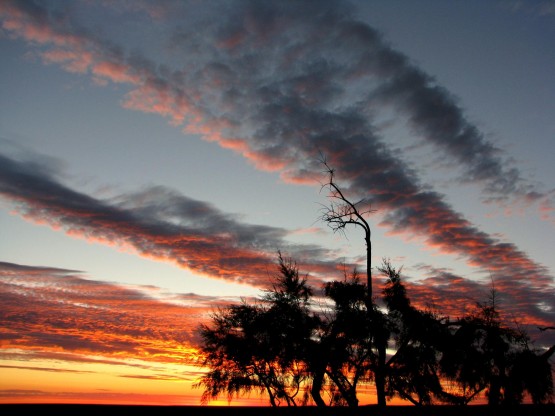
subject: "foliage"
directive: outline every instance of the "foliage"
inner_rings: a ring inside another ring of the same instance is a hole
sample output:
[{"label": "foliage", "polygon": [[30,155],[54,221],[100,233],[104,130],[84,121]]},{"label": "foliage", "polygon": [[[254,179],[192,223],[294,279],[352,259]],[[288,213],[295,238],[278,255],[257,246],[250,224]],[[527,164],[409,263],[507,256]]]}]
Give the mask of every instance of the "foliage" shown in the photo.
[{"label": "foliage", "polygon": [[551,366],[548,360],[550,354],[531,349],[529,337],[523,331],[509,327],[503,324],[496,301],[496,293],[493,287],[487,303],[477,303],[477,310],[452,324],[453,332],[441,361],[441,367],[444,375],[455,381],[460,388],[460,400],[466,404],[481,392],[485,390],[490,405],[509,404],[518,404],[522,402],[525,392],[529,393],[535,404],[547,403],[553,395],[553,384]]},{"label": "foliage", "polygon": [[267,393],[273,406],[277,406],[284,402],[288,405],[296,405],[301,385],[307,377],[305,356],[316,319],[309,314],[308,305],[311,291],[306,284],[306,279],[300,277],[296,266],[282,257],[280,252],[279,257],[280,273],[272,290],[268,291],[259,305],[250,305],[245,302],[239,305],[233,305],[212,315],[212,326],[201,325],[200,332],[203,341],[202,350],[204,358],[203,365],[210,369],[195,386],[205,388],[201,399],[205,403],[223,393],[228,395],[228,399],[256,390]]},{"label": "foliage", "polygon": [[341,281],[335,281],[325,284],[324,295],[335,303],[327,320],[323,321],[318,346],[320,350],[320,361],[324,368],[326,374],[337,390],[339,394],[334,397],[333,404],[346,404],[352,407],[359,405],[356,395],[357,384],[367,374],[371,342],[371,330],[367,319],[366,300],[366,287],[360,283],[355,270],[351,277]]},{"label": "foliage", "polygon": [[271,287],[253,305],[244,301],[238,305],[231,305],[213,314],[210,325],[201,325],[203,365],[209,369],[195,386],[204,388],[202,399],[205,403],[224,394],[229,399],[252,392],[266,392],[272,406],[297,406],[312,402],[319,406],[338,405],[354,407],[358,405],[357,391],[361,385],[374,383],[378,392],[389,398],[398,396],[419,406],[437,403],[467,404],[485,392],[491,405],[522,403],[525,394],[529,394],[535,403],[547,403],[554,393],[549,358],[555,351],[555,346],[544,353],[533,349],[527,334],[502,324],[493,289],[489,301],[479,305],[475,311],[456,321],[413,306],[397,269],[386,259],[378,270],[387,277],[382,293],[380,308],[376,302],[368,303],[367,286],[361,283],[356,271],[340,280],[325,283],[319,304],[314,301],[314,291],[300,274],[296,264],[278,254],[278,272]]},{"label": "foliage", "polygon": [[439,359],[447,333],[447,330],[440,319],[431,312],[420,310],[412,306],[405,287],[401,282],[400,271],[395,269],[388,260],[384,260],[379,270],[388,277],[383,293],[387,311],[386,316],[391,333],[391,338],[395,352],[389,357],[386,363],[387,379],[387,393],[389,397],[398,396],[417,405],[431,404],[435,401],[449,401],[450,395],[443,389],[439,375]]}]

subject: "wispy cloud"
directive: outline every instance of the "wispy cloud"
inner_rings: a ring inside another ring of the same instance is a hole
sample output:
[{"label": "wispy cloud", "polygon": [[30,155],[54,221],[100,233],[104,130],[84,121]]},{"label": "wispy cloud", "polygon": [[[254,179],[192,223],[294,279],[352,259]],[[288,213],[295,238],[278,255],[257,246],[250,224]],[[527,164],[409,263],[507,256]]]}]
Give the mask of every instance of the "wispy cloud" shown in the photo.
[{"label": "wispy cloud", "polygon": [[[64,372],[71,371],[61,367],[33,366],[32,362],[47,361],[86,364],[103,364],[138,367],[155,373],[129,376],[161,379],[175,376],[153,367],[157,364],[195,365],[195,351],[198,340],[197,326],[206,320],[218,307],[237,302],[230,299],[201,296],[190,293],[175,296],[165,301],[149,296],[147,291],[89,279],[75,271],[49,267],[28,266],[0,262],[0,297],[3,307],[0,313],[3,359],[13,363],[5,368],[14,368],[14,363],[20,362],[21,369],[40,371]],[[478,301],[487,301],[490,286],[454,275],[448,270],[435,269],[421,264],[418,275],[425,278],[416,279],[403,275],[413,304],[423,308],[432,308],[442,315],[455,319],[472,310]],[[540,345],[552,345],[555,335],[550,332],[539,332],[536,326],[547,326],[552,322],[554,305],[550,298],[530,288],[498,287],[498,300],[503,311],[503,317],[508,323],[519,322]],[[317,294],[321,294],[321,287],[313,286]],[[382,287],[382,277],[376,276]],[[544,309],[537,307],[542,302]]]},{"label": "wispy cloud", "polygon": [[509,1],[500,2],[500,6],[505,8],[511,11],[516,12],[524,11],[533,15],[540,16],[550,16],[555,15],[555,1],[551,0],[539,0],[532,2],[520,0],[513,0]]},{"label": "wispy cloud", "polygon": [[[1,313],[3,348],[20,350],[40,355],[44,358],[78,361],[89,355],[110,359],[112,364],[121,358],[174,363],[179,360],[182,364],[192,363],[198,322],[206,317],[213,309],[191,297],[187,305],[177,305],[148,297],[141,291],[103,282],[86,279],[74,271],[41,267],[25,266],[9,263],[0,263],[0,296],[3,307]],[[65,357],[59,355],[62,351],[66,353]]]},{"label": "wispy cloud", "polygon": [[[55,10],[8,1],[2,5],[3,26],[9,33],[44,47],[39,52],[47,63],[57,63],[69,71],[88,73],[99,82],[127,83],[132,87],[125,100],[125,107],[162,114],[178,124],[187,123],[186,129],[198,132],[242,152],[263,168],[290,169],[299,170],[302,158],[294,156],[300,151],[313,156],[316,149],[323,149],[333,154],[344,149],[344,140],[352,145],[353,137],[371,146],[380,146],[377,130],[369,121],[377,107],[392,106],[400,117],[407,116],[416,136],[430,143],[462,169],[460,180],[482,184],[488,198],[508,199],[516,196],[539,199],[547,195],[526,181],[520,170],[469,121],[453,96],[430,76],[413,64],[406,56],[390,47],[377,31],[356,19],[348,2],[288,2],[260,4],[256,1],[216,2],[226,13],[190,7],[186,2],[167,2],[162,5],[114,3],[116,9],[126,8],[135,13],[155,8],[152,14],[164,16],[174,24],[164,45],[184,64],[180,70],[163,67],[133,52],[128,54],[116,45],[93,34],[73,20],[69,10]],[[161,12],[170,8],[173,16]],[[326,26],[326,35],[322,36],[321,28]],[[176,25],[178,19],[188,24]]]},{"label": "wispy cloud", "polygon": [[256,286],[265,286],[274,272],[273,267],[277,251],[294,252],[298,259],[329,275],[335,271],[334,261],[324,260],[330,251],[313,245],[297,245],[288,243],[285,239],[288,233],[285,229],[241,222],[236,216],[221,211],[208,203],[192,199],[163,187],[152,187],[137,193],[117,196],[111,199],[101,200],[68,188],[54,178],[47,168],[40,168],[40,162],[22,162],[0,154],[0,194],[17,205],[18,212],[29,220],[63,230],[70,235],[133,251],[142,256],[172,263],[210,277],[239,281]]},{"label": "wispy cloud", "polygon": [[538,290],[532,286],[527,286],[520,284],[513,284],[493,279],[489,282],[481,282],[455,274],[452,270],[438,268],[420,263],[415,269],[404,276],[405,282],[411,298],[415,304],[423,308],[432,308],[440,314],[455,319],[467,313],[474,313],[478,303],[486,304],[490,299],[491,291],[495,290],[496,301],[504,321],[509,325],[517,323],[527,330],[530,336],[541,344],[546,345],[552,345],[555,341],[555,334],[543,333],[538,330],[537,326],[550,326],[555,317],[555,302],[549,294],[549,288]]},{"label": "wispy cloud", "polygon": [[[265,3],[247,2],[222,3],[227,13],[212,14],[175,30],[171,39],[175,54],[184,62],[182,70],[158,69],[153,62],[124,54],[121,50],[71,27],[67,17],[60,28],[45,9],[27,10],[18,3],[5,2],[3,6],[4,26],[11,33],[49,48],[44,53],[61,48],[67,53],[63,61],[74,67],[77,59],[90,61],[84,67],[92,76],[115,82],[127,82],[132,88],[123,104],[129,108],[161,114],[173,122],[238,151],[262,169],[280,170],[285,179],[303,181],[319,175],[318,152],[326,154],[353,194],[362,196],[387,215],[382,224],[395,232],[414,233],[426,237],[428,244],[446,252],[462,254],[471,262],[497,275],[533,276],[538,279],[549,279],[542,267],[535,264],[514,245],[501,243],[478,229],[452,208],[439,193],[429,190],[401,159],[397,158],[369,121],[375,102],[389,104],[407,115],[417,132],[463,169],[465,180],[482,183],[489,196],[497,198],[522,197],[533,199],[547,198],[546,194],[527,184],[518,170],[503,159],[501,153],[466,118],[447,91],[434,83],[433,79],[411,64],[408,59],[388,46],[374,29],[354,19],[342,2],[314,3]],[[321,36],[321,27],[326,27],[326,36]]]},{"label": "wispy cloud", "polygon": [[[80,26],[69,9],[52,11],[23,2],[4,1],[0,6],[4,30],[35,45],[46,62],[60,64],[65,70],[87,74],[98,83],[115,82],[129,86],[123,105],[130,109],[159,114],[184,129],[242,154],[260,169],[278,170],[286,181],[310,183],[322,173],[318,158],[321,151],[337,171],[339,180],[353,198],[363,197],[381,213],[381,225],[393,233],[422,236],[426,244],[441,252],[456,255],[493,276],[499,290],[514,293],[520,303],[532,292],[545,297],[552,291],[553,276],[514,244],[502,241],[477,227],[451,206],[441,194],[431,189],[395,152],[375,124],[380,106],[391,108],[408,121],[414,135],[445,156],[462,182],[480,185],[486,199],[509,203],[518,199],[539,205],[543,216],[552,222],[552,194],[540,185],[532,185],[510,159],[473,125],[448,91],[399,52],[390,47],[377,31],[358,20],[347,2],[264,2],[252,1],[218,2],[218,7],[191,9],[187,2],[167,3],[173,13],[163,13],[164,5],[146,16],[165,20],[171,28],[160,47],[171,49],[174,65],[158,63],[137,52],[129,53]],[[28,166],[8,160],[2,163],[4,175],[3,194],[22,203],[24,215],[55,221],[69,231],[105,242],[127,243],[141,254],[168,259],[207,275],[234,278],[247,275],[250,283],[265,281],[269,259],[265,253],[278,249],[288,232],[278,228],[243,224],[206,203],[193,200],[163,188],[154,188],[116,200],[102,201],[73,191],[47,178],[38,187]],[[9,188],[15,174],[27,186]],[[143,4],[127,11],[140,14],[149,8]]]},{"label": "wispy cloud", "polygon": [[198,405],[199,401],[198,397],[185,394],[173,394],[123,393],[99,390],[100,391],[66,391],[54,392],[50,390],[8,389],[4,390],[0,390],[0,402],[7,404],[6,411],[9,405],[16,403],[36,403],[40,404],[51,403],[57,404],[62,403],[70,403],[81,404],[85,403],[114,405],[114,403],[121,404],[127,404],[135,406],[140,405],[152,405],[163,406],[174,405],[178,406],[189,405]]}]

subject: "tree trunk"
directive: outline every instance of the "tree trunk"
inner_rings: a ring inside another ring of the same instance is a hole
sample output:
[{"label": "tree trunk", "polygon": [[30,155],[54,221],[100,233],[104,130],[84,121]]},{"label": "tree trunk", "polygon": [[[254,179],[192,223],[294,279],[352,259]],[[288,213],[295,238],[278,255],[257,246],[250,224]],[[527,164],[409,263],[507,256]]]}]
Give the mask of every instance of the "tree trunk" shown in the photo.
[{"label": "tree trunk", "polygon": [[318,407],[326,407],[325,403],[321,396],[321,391],[323,382],[324,374],[323,372],[317,372],[319,373],[314,373],[313,377],[313,381],[310,393],[312,398],[317,406]]},{"label": "tree trunk", "polygon": [[356,386],[352,386],[345,378],[340,372],[327,371],[328,375],[336,385],[340,392],[342,397],[344,398],[347,403],[348,407],[358,407],[358,399],[356,395]]},{"label": "tree trunk", "polygon": [[500,404],[501,396],[501,385],[500,378],[497,374],[491,378],[489,390],[488,395],[488,405],[491,406],[497,406]]},{"label": "tree trunk", "polygon": [[373,294],[372,289],[372,285],[371,262],[371,244],[369,232],[367,232],[365,237],[366,247],[366,258],[367,280],[368,302],[369,305],[372,305],[372,298]]},{"label": "tree trunk", "polygon": [[377,398],[377,402],[379,407],[386,407],[385,379],[386,365],[386,343],[380,340],[377,347],[378,351],[378,364],[375,373],[375,379]]},{"label": "tree trunk", "polygon": [[497,406],[501,403],[502,397],[501,389],[506,385],[505,380],[505,374],[506,368],[505,363],[505,359],[502,352],[493,360],[494,373],[497,369],[497,374],[493,374],[490,381],[490,385],[488,397],[488,404],[491,406]]}]

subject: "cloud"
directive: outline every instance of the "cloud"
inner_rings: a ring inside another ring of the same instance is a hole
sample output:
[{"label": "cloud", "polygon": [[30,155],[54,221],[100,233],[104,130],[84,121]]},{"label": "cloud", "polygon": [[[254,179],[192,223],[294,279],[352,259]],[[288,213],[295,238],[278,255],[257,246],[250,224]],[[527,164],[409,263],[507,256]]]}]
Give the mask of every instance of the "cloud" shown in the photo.
[{"label": "cloud", "polygon": [[335,271],[334,262],[321,260],[330,254],[328,250],[314,245],[297,245],[286,242],[288,231],[282,228],[242,223],[236,216],[222,212],[208,203],[190,198],[163,187],[151,187],[140,192],[102,200],[75,191],[63,185],[45,168],[38,162],[21,162],[0,154],[0,195],[15,203],[20,214],[30,220],[63,230],[70,235],[133,251],[142,256],[173,263],[179,266],[210,277],[239,281],[256,286],[265,286],[273,274],[277,251],[294,252],[299,261],[313,265],[329,275]]},{"label": "cloud", "polygon": [[[209,8],[199,8],[186,2],[157,4],[155,14],[165,18],[176,27],[167,41],[173,46],[172,52],[184,65],[178,69],[162,67],[135,53],[128,56],[117,46],[90,33],[59,10],[55,13],[45,8],[24,6],[7,1],[2,8],[3,26],[10,33],[46,47],[41,53],[47,62],[57,62],[70,71],[88,72],[99,82],[127,83],[134,88],[127,94],[124,106],[142,111],[158,113],[178,124],[186,123],[187,130],[200,133],[227,146],[233,144],[259,167],[284,170],[299,168],[298,151],[313,156],[321,136],[332,136],[340,145],[346,134],[344,123],[357,119],[361,136],[373,136],[377,130],[367,120],[372,117],[372,109],[391,106],[399,117],[406,117],[417,136],[434,146],[462,170],[461,180],[482,184],[488,198],[505,200],[514,197],[538,200],[548,196],[526,181],[518,169],[469,121],[453,96],[430,76],[411,63],[408,57],[390,47],[377,31],[356,19],[352,6],[345,2],[304,2],[301,8],[297,2],[261,3],[255,1],[215,2],[224,13],[213,14]],[[132,6],[116,3],[115,9],[127,8],[136,17],[149,8],[147,3]],[[165,7],[185,23],[177,26],[169,14],[162,13]]]},{"label": "cloud", "polygon": [[[33,360],[55,360],[69,363],[127,365],[152,370],[155,363],[189,365],[195,363],[195,349],[198,344],[198,325],[208,319],[209,314],[221,307],[236,303],[238,300],[201,296],[194,294],[181,294],[166,300],[157,299],[141,288],[125,287],[84,277],[82,273],[53,267],[27,266],[4,262],[0,264],[0,300],[3,306],[0,315],[2,326],[1,344],[3,359],[22,363],[18,367],[44,371],[66,371],[58,368],[28,365]],[[403,278],[412,302],[423,309],[431,307],[442,315],[455,319],[472,310],[478,301],[487,302],[490,286],[456,276],[449,271],[421,265],[418,271],[425,276],[417,281],[403,273]],[[519,293],[514,289],[499,288],[498,299],[503,317],[510,325],[516,319],[539,345],[553,345],[555,334],[549,331],[538,333],[537,326],[546,326],[552,323],[554,303],[550,303],[551,311],[539,311],[535,302],[550,302],[550,298],[541,296],[530,288],[524,288],[524,293]],[[380,283],[384,277],[375,276]]]},{"label": "cloud", "polygon": [[25,266],[0,262],[0,296],[3,307],[0,316],[2,324],[2,348],[18,350],[71,361],[82,360],[79,356],[89,355],[103,357],[113,364],[122,357],[153,362],[186,364],[193,362],[197,324],[213,310],[200,302],[196,304],[194,296],[189,296],[187,305],[177,305],[148,297],[142,291],[84,278],[74,271],[43,267]]},{"label": "cloud", "polygon": [[[284,175],[300,180],[303,175],[291,175],[290,170],[299,172],[304,166],[298,152],[313,157],[319,142],[328,137],[334,147],[328,152],[338,152],[344,139],[352,140],[352,134],[374,146],[376,128],[369,123],[374,108],[390,106],[396,110],[398,117],[406,116],[416,135],[435,147],[462,169],[461,177],[464,182],[481,183],[488,198],[503,200],[513,197],[536,201],[549,196],[527,182],[518,169],[468,120],[452,95],[412,63],[407,57],[391,48],[373,28],[356,20],[347,2],[304,2],[302,8],[295,2],[267,3],[242,1],[218,4],[227,12],[213,16],[207,8],[201,13],[191,13],[196,20],[189,22],[185,3],[180,13],[175,3],[166,3],[170,9],[187,23],[179,26],[171,36],[172,51],[185,65],[175,71],[135,55],[126,56],[120,48],[91,34],[76,24],[71,27],[71,18],[58,19],[46,9],[21,7],[18,3],[6,2],[3,7],[4,27],[10,33],[51,48],[41,51],[46,62],[57,62],[70,71],[89,72],[97,82],[127,83],[134,88],[126,95],[124,107],[161,114],[176,124],[185,124],[188,131],[199,133],[226,146],[236,148],[260,168],[285,170]],[[346,129],[345,123],[356,123],[358,129]],[[145,9],[144,5],[129,9],[135,12]],[[322,36],[321,27],[326,27],[326,35]],[[164,6],[157,6],[158,15]]]},{"label": "cloud", "polygon": [[[275,247],[285,247],[295,259],[303,259],[298,263],[301,270],[310,274],[310,284],[318,291],[321,287],[321,277],[336,278],[340,275],[341,262],[337,259],[324,261],[318,259],[329,257],[330,253],[322,247],[314,245],[287,245],[285,238],[289,233],[283,229],[242,223],[232,215],[223,213],[205,202],[191,199],[162,187],[154,187],[139,193],[123,195],[107,200],[101,200],[70,190],[55,179],[52,169],[42,168],[39,162],[20,162],[0,155],[0,194],[16,203],[20,213],[33,221],[39,221],[64,230],[72,236],[92,239],[100,243],[129,248],[144,256],[170,262],[209,276],[241,281],[260,287],[267,287],[275,266]],[[489,265],[498,291],[508,300],[507,311],[535,325],[547,325],[553,318],[555,303],[550,300],[550,281],[547,275],[534,276],[534,270],[539,267],[506,243],[497,243],[489,237],[484,237],[483,248],[474,237],[465,242],[479,257],[481,250],[487,251],[490,257],[481,261]],[[46,267],[32,267],[0,262],[1,276],[27,276],[30,280],[18,280],[17,287],[35,287],[39,283],[29,277],[53,276],[45,287],[55,295],[59,292],[74,296],[73,305],[81,310],[101,311],[120,299],[136,298],[138,311],[142,301],[146,302],[144,310],[156,310],[148,304],[153,301],[147,290],[137,293],[96,284],[78,278],[80,272]],[[409,283],[415,302],[423,306],[430,302],[441,306],[441,310],[455,317],[487,295],[487,285],[430,268],[422,268],[423,275],[429,275],[428,279]],[[182,294],[166,300],[177,306],[193,304],[199,310],[208,310],[229,304],[229,300],[188,294]],[[72,342],[80,344],[82,340],[66,333],[56,332],[48,335],[50,342],[68,345]],[[434,241],[444,238],[460,239],[462,244],[465,240],[456,226],[451,226],[446,234],[438,231]],[[22,313],[21,322],[29,320],[28,311]],[[194,339],[194,335],[190,330],[184,339]],[[423,224],[429,224],[425,217],[418,215]],[[103,345],[91,345],[91,349],[101,349]],[[517,275],[517,265],[524,275]],[[131,349],[135,346],[132,341],[127,347]],[[345,265],[350,270],[354,265]]]},{"label": "cloud", "polygon": [[[526,331],[537,347],[555,345],[555,333],[548,331],[540,331],[538,327],[552,326],[555,316],[555,300],[549,294],[549,290],[538,290],[534,287],[518,284],[507,284],[494,279],[488,282],[479,281],[470,277],[463,277],[446,268],[438,268],[422,263],[407,271],[402,270],[401,277],[413,305],[423,309],[428,309],[434,312],[439,316],[446,317],[453,321],[458,319],[469,313],[476,313],[480,304],[487,304],[491,300],[492,290],[495,290],[495,300],[502,322],[511,327],[517,326]],[[384,276],[375,276],[381,280]]]},{"label": "cloud", "polygon": [[512,12],[516,13],[519,12],[524,12],[533,15],[533,16],[548,17],[555,15],[555,2],[552,0],[540,0],[532,2],[528,2],[520,0],[509,1],[500,3],[500,6],[507,9]]},{"label": "cloud", "polygon": [[13,369],[25,370],[29,370],[49,372],[53,372],[74,373],[81,374],[90,373],[90,371],[76,370],[66,369],[52,368],[48,368],[28,366],[18,366],[4,365],[0,365],[0,368]]},{"label": "cloud", "polygon": [[136,406],[140,405],[153,406],[167,406],[172,405],[176,406],[191,405],[195,406],[199,404],[199,397],[184,393],[180,394],[172,394],[125,393],[113,392],[109,390],[85,391],[66,391],[56,392],[49,390],[10,389],[0,390],[0,400],[7,411],[11,404],[20,408],[22,407],[17,403],[26,404],[30,404],[35,403],[41,405],[46,404],[50,404],[50,410],[56,409],[61,402],[67,404],[60,404],[62,413],[68,404],[97,404],[105,406],[104,410],[109,410],[105,405],[112,406],[127,405]]},{"label": "cloud", "polygon": [[[169,29],[161,47],[171,49],[171,59],[163,65],[136,51],[132,55],[82,28],[69,10],[64,11],[63,25],[58,24],[61,11],[57,15],[42,7],[29,8],[9,1],[0,6],[4,30],[37,45],[45,60],[58,63],[68,70],[81,70],[99,82],[123,82],[130,88],[123,100],[126,108],[159,114],[174,124],[242,154],[259,169],[279,170],[286,181],[307,183],[322,172],[317,158],[322,152],[338,173],[338,179],[352,198],[363,198],[382,214],[381,225],[394,234],[422,236],[427,246],[464,259],[471,265],[491,274],[500,290],[527,293],[531,291],[549,299],[554,278],[513,243],[507,243],[479,229],[447,203],[444,197],[422,182],[415,171],[402,160],[376,126],[380,108],[387,107],[408,121],[413,133],[447,159],[460,180],[479,185],[489,199],[507,202],[514,199],[538,202],[546,219],[552,214],[552,195],[529,183],[519,169],[470,122],[454,97],[407,57],[390,47],[375,29],[357,20],[350,4],[342,1],[272,2],[247,1],[217,2],[208,8],[191,7],[191,3],[171,3],[172,13],[155,12]],[[41,192],[42,185],[19,195],[17,189],[6,189],[5,194],[24,203],[25,213],[36,219],[46,212],[68,231],[102,240],[128,244],[142,254],[169,259],[199,272],[229,278],[244,276],[246,269],[252,282],[264,281],[260,273],[269,260],[259,254],[282,242],[286,232],[277,228],[245,225],[210,206],[158,187],[114,201],[100,201],[50,182],[42,184],[54,189],[53,196]],[[9,177],[23,167],[10,165],[17,170],[5,171]],[[146,8],[133,8],[135,19]],[[24,181],[30,173],[24,168],[19,180]]]}]

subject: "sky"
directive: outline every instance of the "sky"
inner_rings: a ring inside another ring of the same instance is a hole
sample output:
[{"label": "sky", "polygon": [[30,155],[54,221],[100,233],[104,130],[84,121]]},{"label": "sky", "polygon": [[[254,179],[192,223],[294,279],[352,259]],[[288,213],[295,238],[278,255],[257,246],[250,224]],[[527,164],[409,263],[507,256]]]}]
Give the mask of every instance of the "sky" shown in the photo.
[{"label": "sky", "polygon": [[[385,257],[400,268],[412,302],[455,318],[469,311],[495,288],[504,319],[527,330],[537,349],[555,344],[555,331],[539,331],[537,327],[555,325],[555,163],[555,1],[268,1],[21,1],[3,0],[0,5],[0,403],[33,403],[200,404],[201,391],[192,387],[203,371],[197,364],[198,327],[218,308],[260,295],[275,274],[278,250],[295,261],[317,292],[329,279],[341,279],[346,269],[364,270],[365,246],[360,228],[336,234],[319,219],[328,200],[322,157],[335,169],[337,183],[370,214],[375,295],[384,283],[376,268]],[[267,404],[266,400],[251,396],[231,404]]]}]

